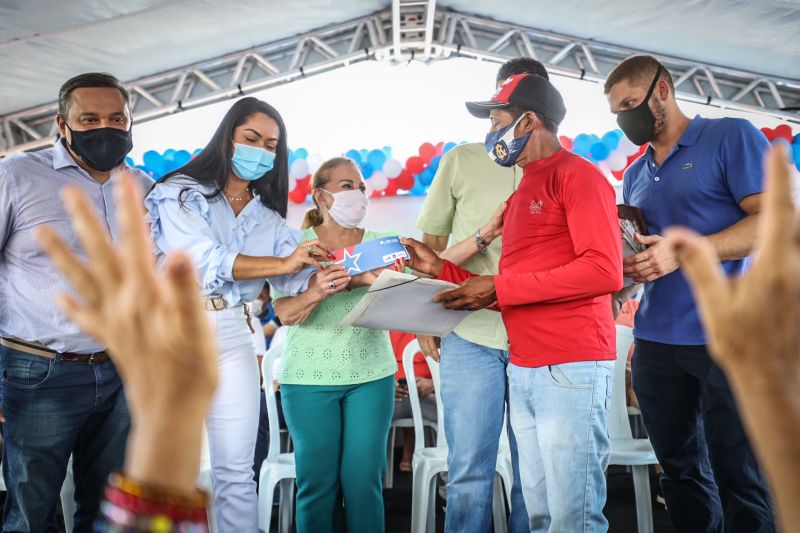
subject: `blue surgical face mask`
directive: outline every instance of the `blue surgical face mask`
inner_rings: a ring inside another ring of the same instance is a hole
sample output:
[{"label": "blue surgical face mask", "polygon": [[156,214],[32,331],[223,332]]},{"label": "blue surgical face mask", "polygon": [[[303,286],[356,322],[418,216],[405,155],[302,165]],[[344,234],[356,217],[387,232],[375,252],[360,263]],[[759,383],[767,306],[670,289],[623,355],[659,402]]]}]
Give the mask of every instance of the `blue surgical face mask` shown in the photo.
[{"label": "blue surgical face mask", "polygon": [[495,132],[491,132],[486,136],[485,145],[490,158],[498,164],[505,167],[510,167],[514,165],[521,154],[531,135],[531,131],[520,137],[514,137],[515,128],[525,115],[524,113],[513,123]]},{"label": "blue surgical face mask", "polygon": [[263,148],[255,147],[236,143],[234,153],[232,157],[232,164],[234,173],[243,180],[252,181],[259,179],[266,173],[272,170],[275,158],[275,154]]}]

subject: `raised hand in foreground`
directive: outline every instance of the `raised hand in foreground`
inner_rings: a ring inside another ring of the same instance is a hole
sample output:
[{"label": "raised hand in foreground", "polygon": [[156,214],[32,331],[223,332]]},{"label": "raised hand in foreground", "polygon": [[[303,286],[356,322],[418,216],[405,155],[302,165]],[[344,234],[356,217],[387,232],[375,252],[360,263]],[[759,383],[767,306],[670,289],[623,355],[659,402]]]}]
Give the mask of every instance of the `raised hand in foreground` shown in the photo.
[{"label": "raised hand in foreground", "polygon": [[701,318],[708,335],[711,354],[727,374],[746,428],[770,483],[783,531],[792,531],[800,522],[800,383],[800,221],[792,200],[789,168],[785,151],[780,145],[771,149],[766,159],[766,190],[759,237],[760,249],[751,270],[739,279],[726,280],[713,246],[702,237],[687,229],[675,228],[667,231],[666,240],[681,260],[681,267],[694,290]]},{"label": "raised hand in foreground", "polygon": [[138,482],[174,491],[189,492],[195,490],[200,458],[201,435],[204,420],[217,384],[217,348],[215,336],[204,312],[194,268],[187,255],[177,253],[166,258],[163,275],[157,273],[140,191],[131,175],[123,175],[115,190],[121,242],[116,247],[85,196],[76,188],[66,188],[63,195],[75,230],[88,256],[88,263],[74,255],[53,229],[43,228],[38,235],[40,244],[71,283],[77,296],[62,295],[57,303],[77,325],[105,345],[122,378],[132,420],[132,428],[127,447],[125,473]]}]

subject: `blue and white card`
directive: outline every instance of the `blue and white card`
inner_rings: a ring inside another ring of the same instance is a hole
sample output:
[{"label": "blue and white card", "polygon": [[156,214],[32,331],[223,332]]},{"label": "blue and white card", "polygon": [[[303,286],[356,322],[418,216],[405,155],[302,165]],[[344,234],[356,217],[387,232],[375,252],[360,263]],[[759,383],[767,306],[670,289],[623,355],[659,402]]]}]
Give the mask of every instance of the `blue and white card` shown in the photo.
[{"label": "blue and white card", "polygon": [[397,259],[410,259],[408,252],[398,236],[389,236],[365,242],[334,252],[335,259],[332,263],[343,265],[351,275],[356,275],[376,269],[394,265]]}]

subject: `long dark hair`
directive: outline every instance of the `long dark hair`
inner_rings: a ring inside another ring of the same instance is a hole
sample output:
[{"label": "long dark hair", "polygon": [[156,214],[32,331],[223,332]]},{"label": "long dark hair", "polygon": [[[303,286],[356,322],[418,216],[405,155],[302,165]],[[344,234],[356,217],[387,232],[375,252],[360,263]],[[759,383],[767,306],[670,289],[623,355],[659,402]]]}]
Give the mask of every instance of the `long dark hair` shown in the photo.
[{"label": "long dark hair", "polygon": [[275,120],[279,127],[279,136],[273,169],[251,183],[248,188],[255,194],[260,195],[261,202],[267,207],[277,212],[284,218],[286,217],[288,200],[288,148],[286,128],[279,112],[273,107],[265,102],[252,97],[246,97],[237,101],[227,112],[207,145],[188,163],[162,177],[155,186],[174,178],[179,175],[184,175],[201,184],[216,186],[215,191],[205,196],[210,199],[221,195],[232,169],[231,159],[234,151],[233,138],[235,129],[241,125],[254,113],[263,113]]}]

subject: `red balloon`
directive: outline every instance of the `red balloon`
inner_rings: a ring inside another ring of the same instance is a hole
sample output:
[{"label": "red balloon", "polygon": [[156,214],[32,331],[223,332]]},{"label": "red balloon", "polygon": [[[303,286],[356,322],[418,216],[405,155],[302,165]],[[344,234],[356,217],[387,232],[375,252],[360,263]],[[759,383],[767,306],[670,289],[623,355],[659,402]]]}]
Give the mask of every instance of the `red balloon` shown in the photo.
[{"label": "red balloon", "polygon": [[437,150],[435,146],[429,142],[427,142],[422,144],[419,148],[419,154],[421,158],[425,164],[429,164],[433,157],[437,156]]},{"label": "red balloon", "polygon": [[765,127],[766,128],[761,128],[762,133],[766,136],[769,141],[773,141],[776,137],[775,136],[775,130]]},{"label": "red balloon", "polygon": [[389,180],[392,181],[396,181],[400,189],[405,190],[409,190],[413,188],[415,184],[415,179],[411,172],[405,169],[396,180]]},{"label": "red balloon", "polygon": [[569,137],[562,135],[563,136],[559,136],[559,139],[563,148],[567,150],[571,150],[573,146],[573,141]]},{"label": "red balloon", "polygon": [[412,174],[417,174],[421,173],[424,169],[426,162],[420,157],[416,156],[412,156],[407,159],[406,164],[406,169]]},{"label": "red balloon", "polygon": [[307,196],[307,191],[301,187],[297,187],[289,194],[289,198],[293,203],[298,204],[303,204]]},{"label": "red balloon", "polygon": [[440,142],[435,145],[436,151],[436,155],[443,155],[443,152],[444,142]]},{"label": "red balloon", "polygon": [[791,144],[793,140],[792,128],[787,124],[781,124],[774,129],[774,139],[785,139]]},{"label": "red balloon", "polygon": [[390,179],[388,185],[384,190],[385,196],[394,196],[397,194],[399,187],[398,179]]},{"label": "red balloon", "polygon": [[617,180],[622,181],[624,175],[625,169],[617,171],[612,171],[612,174]]}]

